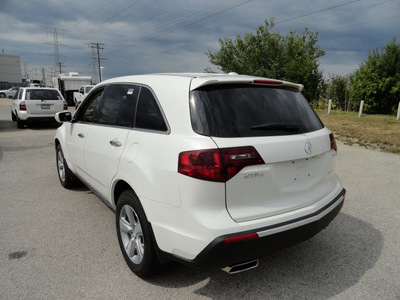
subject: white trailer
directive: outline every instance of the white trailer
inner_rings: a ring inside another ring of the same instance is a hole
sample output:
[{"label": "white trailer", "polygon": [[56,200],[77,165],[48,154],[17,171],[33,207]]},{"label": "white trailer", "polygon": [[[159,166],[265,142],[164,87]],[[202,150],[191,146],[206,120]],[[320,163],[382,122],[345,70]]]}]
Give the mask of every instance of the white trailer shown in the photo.
[{"label": "white trailer", "polygon": [[81,76],[76,72],[71,72],[67,74],[69,75],[61,74],[57,77],[53,77],[52,80],[53,87],[58,89],[62,94],[69,105],[74,105],[73,93],[78,91],[82,85],[92,85],[92,76]]}]

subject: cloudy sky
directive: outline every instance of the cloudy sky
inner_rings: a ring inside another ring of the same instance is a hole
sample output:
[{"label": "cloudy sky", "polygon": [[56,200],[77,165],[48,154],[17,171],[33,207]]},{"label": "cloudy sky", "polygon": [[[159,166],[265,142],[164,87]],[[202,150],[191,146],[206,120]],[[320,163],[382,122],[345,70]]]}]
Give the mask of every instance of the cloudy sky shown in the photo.
[{"label": "cloudy sky", "polygon": [[276,24],[275,29],[285,35],[291,30],[295,30],[300,34],[305,27],[319,32],[318,46],[326,50],[326,55],[320,59],[321,67],[325,75],[333,74],[346,75],[355,70],[366,58],[369,50],[384,47],[395,35],[400,43],[400,0],[216,0],[67,0],[31,0],[27,1],[7,0],[0,0],[0,49],[4,49],[5,54],[19,55],[23,63],[22,68],[23,73],[28,72],[31,78],[41,77],[41,68],[45,67],[47,72],[55,71],[55,39],[59,45],[58,50],[63,72],[78,72],[83,75],[95,75],[96,68],[90,43],[100,43],[103,50],[99,51],[102,57],[103,77],[107,78],[124,75],[160,72],[201,72],[207,67],[218,70],[209,63],[205,52],[209,50],[214,51],[218,50],[218,38],[231,37],[255,30],[267,18],[274,17]]}]

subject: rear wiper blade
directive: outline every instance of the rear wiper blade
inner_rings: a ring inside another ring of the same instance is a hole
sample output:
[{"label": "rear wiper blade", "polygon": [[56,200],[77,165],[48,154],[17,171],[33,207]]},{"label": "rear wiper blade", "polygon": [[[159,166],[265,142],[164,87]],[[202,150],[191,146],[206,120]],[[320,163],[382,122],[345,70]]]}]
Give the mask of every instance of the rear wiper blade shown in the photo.
[{"label": "rear wiper blade", "polygon": [[286,131],[295,132],[299,131],[300,127],[300,124],[298,123],[271,123],[269,124],[263,124],[257,125],[250,127],[250,129],[255,130],[281,130]]}]

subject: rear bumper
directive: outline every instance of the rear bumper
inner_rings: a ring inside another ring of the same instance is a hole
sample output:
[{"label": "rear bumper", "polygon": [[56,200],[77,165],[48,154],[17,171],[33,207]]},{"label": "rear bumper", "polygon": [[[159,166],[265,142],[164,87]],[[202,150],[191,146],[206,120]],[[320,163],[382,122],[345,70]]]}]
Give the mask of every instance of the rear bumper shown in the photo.
[{"label": "rear bumper", "polygon": [[[283,223],[255,230],[222,236],[215,239],[193,260],[182,260],[183,263],[203,268],[220,268],[258,258],[295,244],[302,242],[314,236],[327,226],[337,215],[340,211],[343,205],[345,197],[345,188],[330,203],[313,214]],[[294,224],[300,224],[299,226],[292,228]],[[291,227],[286,231],[285,227]]]},{"label": "rear bumper", "polygon": [[46,122],[46,121],[51,122],[55,121],[55,113],[49,114],[33,114],[23,113],[19,112],[18,115],[19,119],[26,122],[37,122],[41,121]]}]

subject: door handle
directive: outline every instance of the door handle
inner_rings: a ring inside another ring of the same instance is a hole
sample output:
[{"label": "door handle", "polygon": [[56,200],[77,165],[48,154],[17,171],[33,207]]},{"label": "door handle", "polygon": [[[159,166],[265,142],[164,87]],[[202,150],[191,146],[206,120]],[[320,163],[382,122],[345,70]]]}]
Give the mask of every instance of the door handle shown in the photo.
[{"label": "door handle", "polygon": [[116,140],[111,140],[109,143],[113,146],[118,147],[122,146],[122,143]]},{"label": "door handle", "polygon": [[79,132],[78,137],[83,138],[86,136],[82,133],[80,133]]}]

